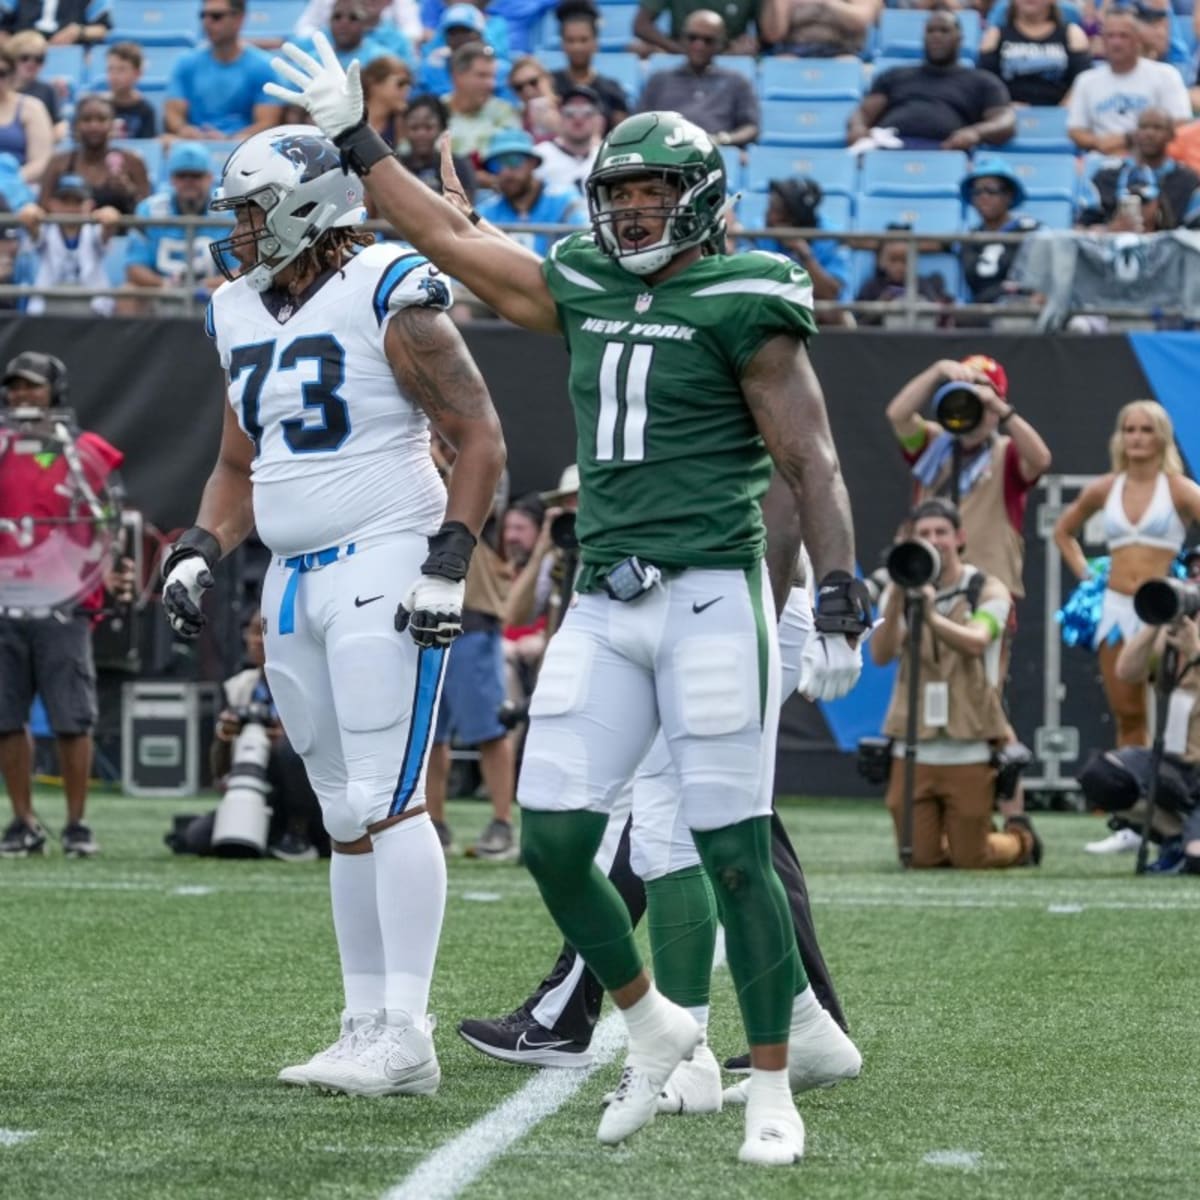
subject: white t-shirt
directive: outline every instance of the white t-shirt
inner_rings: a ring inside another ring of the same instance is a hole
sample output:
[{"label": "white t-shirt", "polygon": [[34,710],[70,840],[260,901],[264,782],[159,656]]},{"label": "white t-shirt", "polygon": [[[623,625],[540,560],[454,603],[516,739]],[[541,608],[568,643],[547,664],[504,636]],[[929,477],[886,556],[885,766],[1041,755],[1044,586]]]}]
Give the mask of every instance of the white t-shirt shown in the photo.
[{"label": "white t-shirt", "polygon": [[1116,75],[1106,62],[1081,73],[1076,79],[1068,103],[1068,129],[1087,129],[1097,135],[1132,132],[1136,128],[1139,114],[1147,108],[1161,108],[1176,120],[1190,120],[1192,115],[1187,89],[1180,74],[1173,66],[1141,57],[1132,71]]},{"label": "white t-shirt", "polygon": [[535,149],[541,160],[541,166],[534,172],[550,190],[567,191],[582,195],[585,181],[594,163],[598,149],[598,143],[584,157],[577,157],[561,147],[556,141],[547,141],[537,145]]}]

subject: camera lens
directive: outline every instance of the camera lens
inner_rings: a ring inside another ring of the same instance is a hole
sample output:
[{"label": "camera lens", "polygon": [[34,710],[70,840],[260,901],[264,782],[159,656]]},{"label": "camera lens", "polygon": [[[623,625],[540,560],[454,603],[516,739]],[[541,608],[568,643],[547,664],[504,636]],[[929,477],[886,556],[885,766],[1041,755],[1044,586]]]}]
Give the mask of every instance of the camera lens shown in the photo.
[{"label": "camera lens", "polygon": [[968,435],[979,426],[983,419],[984,411],[983,404],[975,387],[969,384],[953,381],[943,385],[935,393],[933,401],[934,419],[945,429],[956,436]]},{"label": "camera lens", "polygon": [[940,556],[932,545],[923,539],[914,539],[896,544],[887,555],[886,569],[891,580],[899,586],[908,589],[920,588],[935,579],[941,572]]},{"label": "camera lens", "polygon": [[550,527],[550,534],[551,540],[555,546],[564,551],[572,551],[577,549],[579,544],[576,533],[576,514],[572,511],[564,511],[554,518]]}]

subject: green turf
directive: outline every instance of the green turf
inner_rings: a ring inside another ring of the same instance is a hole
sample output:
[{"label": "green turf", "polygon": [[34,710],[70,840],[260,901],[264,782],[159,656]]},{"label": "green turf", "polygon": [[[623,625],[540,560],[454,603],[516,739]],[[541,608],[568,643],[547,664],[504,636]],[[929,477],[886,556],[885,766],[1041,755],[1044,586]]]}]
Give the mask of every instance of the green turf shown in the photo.
[{"label": "green turf", "polygon": [[[1039,872],[899,874],[880,805],[814,801],[787,808],[787,820],[808,871],[820,932],[867,1065],[859,1082],[800,1099],[809,1139],[805,1163],[790,1171],[763,1172],[736,1166],[742,1111],[707,1118],[662,1118],[619,1151],[602,1151],[594,1141],[600,1096],[618,1071],[613,1063],[481,1175],[462,1195],[547,1200],[619,1197],[1017,1198],[1190,1196],[1200,1172],[1194,1113],[1200,1070],[1193,1044],[1200,980],[1195,954],[1200,888],[1191,878],[1133,879],[1130,858],[1094,859],[1079,850],[1101,825],[1065,814],[1041,817],[1048,858]],[[355,1100],[278,1087],[274,1072],[332,1039],[340,997],[323,864],[232,863],[171,857],[161,843],[171,813],[197,805],[99,796],[90,814],[104,853],[95,861],[0,861],[0,999],[0,1196],[102,1200],[120,1197],[377,1197],[534,1076],[478,1056],[453,1034],[457,1018],[501,1013],[521,998],[554,956],[555,936],[527,876],[517,866],[457,861],[451,867],[449,908],[434,992],[444,1084],[434,1100]],[[718,975],[711,1040],[719,1057],[741,1049],[728,977]],[[461,803],[451,817],[462,842],[483,825],[483,806]],[[52,822],[61,802],[47,791],[38,806]],[[936,1152],[956,1152],[955,1166],[925,1162]],[[35,1133],[16,1145],[8,1131]]]}]

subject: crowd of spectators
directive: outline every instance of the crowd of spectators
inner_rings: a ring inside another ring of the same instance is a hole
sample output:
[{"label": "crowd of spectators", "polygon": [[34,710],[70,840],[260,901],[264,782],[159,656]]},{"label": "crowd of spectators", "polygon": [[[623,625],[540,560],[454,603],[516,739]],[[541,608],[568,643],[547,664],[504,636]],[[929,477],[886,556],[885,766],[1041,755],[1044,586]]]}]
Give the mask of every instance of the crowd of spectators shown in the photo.
[{"label": "crowd of spectators", "polygon": [[[449,136],[464,192],[505,225],[580,224],[585,214],[581,188],[601,137],[629,112],[677,110],[708,132],[725,155],[732,193],[744,189],[735,222],[752,230],[776,222],[838,234],[898,232],[891,240],[786,237],[759,241],[805,265],[820,301],[900,298],[912,281],[907,259],[918,251],[917,290],[925,300],[1000,302],[1020,297],[1008,278],[1019,236],[1045,228],[1149,233],[1191,227],[1200,142],[1191,107],[1200,100],[1193,23],[1164,0],[1003,0],[971,7],[956,0],[881,1],[737,0],[709,9],[702,0],[642,0],[637,9],[573,0],[540,11],[473,0],[310,0],[301,12],[279,0],[203,0],[195,31],[138,40],[112,0],[0,0],[0,194],[26,231],[17,255],[0,254],[0,282],[89,281],[188,289],[197,301],[216,283],[204,233],[62,226],[52,235],[40,217],[65,203],[89,218],[205,214],[194,190],[211,183],[233,143],[265,127],[308,119],[265,95],[272,49],[288,36],[309,49],[321,29],[342,62],[361,61],[368,119],[412,171],[439,188],[438,138]],[[865,156],[899,150],[957,153],[955,179],[931,168],[931,182],[868,179]],[[1000,241],[915,242],[900,231],[934,235],[996,232]],[[251,18],[265,10],[289,14],[287,27],[265,27]],[[822,171],[832,154],[852,159],[852,173]],[[120,297],[98,311],[133,311],[138,306]],[[516,233],[542,252],[551,236]],[[181,173],[175,149],[195,165]]]}]

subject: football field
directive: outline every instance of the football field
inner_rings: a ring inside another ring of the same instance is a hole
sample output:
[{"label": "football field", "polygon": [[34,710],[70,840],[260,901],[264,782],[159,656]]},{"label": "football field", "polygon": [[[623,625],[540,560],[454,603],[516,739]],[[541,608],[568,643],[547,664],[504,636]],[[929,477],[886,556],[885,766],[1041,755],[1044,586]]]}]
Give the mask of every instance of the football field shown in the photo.
[{"label": "football field", "polygon": [[[591,1072],[535,1072],[482,1058],[455,1034],[460,1017],[498,1015],[523,998],[556,954],[556,936],[527,873],[511,864],[452,861],[446,924],[432,998],[444,1082],[435,1099],[355,1099],[278,1086],[275,1073],[334,1039],[341,996],[323,863],[231,862],[173,857],[161,843],[173,812],[204,811],[207,803],[95,797],[89,814],[104,852],[95,861],[0,860],[0,1197],[96,1200],[187,1197],[268,1198],[603,1200],[609,1197],[876,1200],[981,1197],[1097,1199],[1196,1195],[1200,1166],[1195,1107],[1199,1093],[1200,879],[1133,877],[1131,857],[1094,859],[1079,848],[1104,831],[1099,821],[1051,813],[1037,820],[1048,847],[1043,868],[994,874],[900,873],[881,802],[807,801],[786,807],[785,817],[808,873],[819,933],[866,1063],[859,1081],[799,1098],[809,1137],[802,1165],[769,1172],[737,1165],[743,1109],[705,1117],[663,1117],[615,1152],[595,1143],[600,1097],[619,1075],[620,1027],[606,1015],[595,1044],[604,1063]],[[710,1040],[719,1059],[743,1049],[728,972],[716,974]],[[450,820],[462,845],[484,824],[484,805],[456,803]],[[61,798],[43,791],[38,809],[57,832]]]}]

